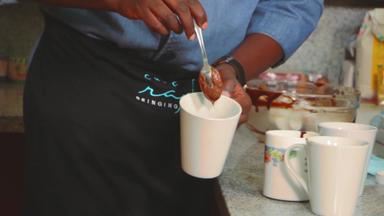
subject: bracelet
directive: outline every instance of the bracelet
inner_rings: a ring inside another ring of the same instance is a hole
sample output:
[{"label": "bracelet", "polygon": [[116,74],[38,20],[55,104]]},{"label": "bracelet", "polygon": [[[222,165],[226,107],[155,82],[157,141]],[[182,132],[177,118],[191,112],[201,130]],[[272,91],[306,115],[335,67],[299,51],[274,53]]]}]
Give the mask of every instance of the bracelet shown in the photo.
[{"label": "bracelet", "polygon": [[236,74],[236,77],[239,82],[242,86],[245,85],[246,81],[245,80],[245,72],[242,66],[234,57],[230,56],[224,56],[220,58],[216,61],[216,62],[212,64],[212,66],[216,66],[223,63],[226,63],[232,66],[233,66],[234,69]]}]

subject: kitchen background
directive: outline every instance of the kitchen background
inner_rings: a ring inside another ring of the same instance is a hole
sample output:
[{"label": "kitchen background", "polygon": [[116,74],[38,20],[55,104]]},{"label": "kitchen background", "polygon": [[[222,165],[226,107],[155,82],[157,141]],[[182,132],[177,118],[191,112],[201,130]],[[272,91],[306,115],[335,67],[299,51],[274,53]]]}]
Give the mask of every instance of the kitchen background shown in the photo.
[{"label": "kitchen background", "polygon": [[[333,82],[337,82],[342,66],[344,55],[344,49],[351,37],[358,29],[364,17],[365,13],[368,9],[356,7],[343,7],[327,6],[321,20],[316,30],[298,51],[284,64],[273,70],[278,71],[300,71],[302,72],[311,71],[328,75]],[[29,3],[27,4],[13,4],[0,7],[0,53],[5,53],[12,57],[21,58],[29,56],[30,52],[43,28],[43,22],[42,17],[36,5]]]},{"label": "kitchen background", "polygon": [[[345,47],[350,41],[352,36],[357,32],[366,12],[374,6],[384,6],[383,0],[325,0],[330,3],[325,7],[323,15],[317,28],[310,37],[288,61],[279,67],[274,69],[274,71],[307,72],[312,72],[321,73],[328,76],[332,83],[337,83],[342,70],[342,66],[345,54]],[[23,141],[22,130],[16,127],[13,129],[8,125],[22,125],[22,103],[21,105],[22,91],[18,88],[2,92],[0,87],[0,215],[14,216],[19,215],[20,207],[22,186],[23,150]],[[0,59],[1,61],[1,54],[6,54],[12,59],[25,59],[25,65],[30,60],[29,57],[37,40],[43,29],[43,19],[36,4],[30,3],[1,5],[1,4],[13,0],[0,0]],[[8,103],[14,103],[11,107]]]}]

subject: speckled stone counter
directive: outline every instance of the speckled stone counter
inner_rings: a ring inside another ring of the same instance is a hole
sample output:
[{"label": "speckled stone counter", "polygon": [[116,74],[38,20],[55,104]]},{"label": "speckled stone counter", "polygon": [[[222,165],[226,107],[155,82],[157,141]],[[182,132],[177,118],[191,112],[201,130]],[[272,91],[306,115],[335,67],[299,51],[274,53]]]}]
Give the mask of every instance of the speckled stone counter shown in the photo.
[{"label": "speckled stone counter", "polygon": [[10,84],[0,83],[0,132],[12,132],[21,133],[24,131],[24,127],[22,117],[22,111],[23,85],[21,84]]},{"label": "speckled stone counter", "polygon": [[[255,216],[259,215],[278,216],[298,216],[315,215],[310,211],[310,206],[308,202],[289,202],[274,200],[264,197],[262,193],[264,166],[263,158],[264,148],[264,144],[258,142],[256,136],[245,126],[241,126],[237,131],[229,153],[223,173],[219,178],[219,182],[223,196],[229,212],[230,216]],[[359,201],[356,211],[356,216],[375,216],[384,215],[384,185],[377,185],[373,176],[368,176],[364,192]],[[374,115],[378,108],[373,108],[369,105],[363,107],[366,111],[357,119],[370,119],[369,117]],[[383,153],[384,147],[376,144],[374,151]]]}]

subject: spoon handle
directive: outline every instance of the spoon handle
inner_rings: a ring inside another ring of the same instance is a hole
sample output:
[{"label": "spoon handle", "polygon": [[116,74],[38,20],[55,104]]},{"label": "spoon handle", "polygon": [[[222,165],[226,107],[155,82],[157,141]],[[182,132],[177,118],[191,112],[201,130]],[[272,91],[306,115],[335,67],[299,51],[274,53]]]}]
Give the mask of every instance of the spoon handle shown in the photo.
[{"label": "spoon handle", "polygon": [[201,50],[202,58],[203,58],[203,62],[204,66],[208,65],[208,60],[205,47],[204,42],[203,36],[202,35],[202,31],[200,27],[195,23],[195,20],[194,22],[194,27],[197,37]]}]

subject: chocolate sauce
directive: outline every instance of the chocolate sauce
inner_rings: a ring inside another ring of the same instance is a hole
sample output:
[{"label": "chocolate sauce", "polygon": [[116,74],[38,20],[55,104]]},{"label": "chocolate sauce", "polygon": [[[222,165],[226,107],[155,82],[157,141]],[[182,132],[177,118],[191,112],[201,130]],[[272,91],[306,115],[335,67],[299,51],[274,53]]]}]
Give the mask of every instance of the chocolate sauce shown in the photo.
[{"label": "chocolate sauce", "polygon": [[304,135],[308,132],[304,131],[301,131],[300,138],[304,138]]},{"label": "chocolate sauce", "polygon": [[328,79],[324,78],[320,78],[318,79],[314,82],[314,83],[316,87],[321,87],[328,84],[329,83]]},{"label": "chocolate sauce", "polygon": [[212,86],[209,86],[205,79],[205,76],[201,73],[200,72],[199,78],[199,82],[200,88],[203,92],[206,98],[208,99],[213,103],[220,98],[222,91],[223,87],[223,83],[221,79],[220,73],[214,68],[211,68],[212,82]]},{"label": "chocolate sauce", "polygon": [[293,99],[291,103],[286,103],[274,101],[276,99],[282,95],[284,93],[280,92],[275,92],[267,90],[259,89],[253,89],[247,88],[246,91],[248,93],[251,98],[252,102],[256,109],[256,111],[259,111],[259,106],[266,106],[268,110],[272,107],[291,108],[292,108],[293,103]]},{"label": "chocolate sauce", "polygon": [[282,89],[290,91],[291,90],[294,95],[298,96],[294,98],[280,90],[279,92],[280,87],[276,87],[276,85],[269,87],[266,82],[258,80],[254,80],[253,82],[247,83],[246,92],[248,93],[257,112],[259,111],[259,107],[266,107],[268,110],[272,107],[283,108],[288,109],[293,108],[293,105],[299,102],[296,100],[305,101],[311,107],[335,107],[344,106],[344,104],[340,104],[340,101],[336,97],[334,90],[327,85],[326,80],[321,80],[321,82],[314,84],[303,82],[298,82],[294,87],[290,86]]},{"label": "chocolate sauce", "polygon": [[332,98],[326,98],[308,97],[304,99],[308,102],[310,102],[311,105],[315,107],[337,107],[337,101],[334,95]]}]

